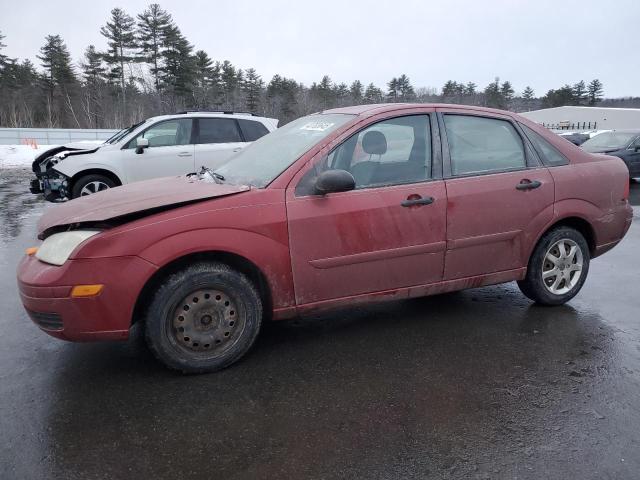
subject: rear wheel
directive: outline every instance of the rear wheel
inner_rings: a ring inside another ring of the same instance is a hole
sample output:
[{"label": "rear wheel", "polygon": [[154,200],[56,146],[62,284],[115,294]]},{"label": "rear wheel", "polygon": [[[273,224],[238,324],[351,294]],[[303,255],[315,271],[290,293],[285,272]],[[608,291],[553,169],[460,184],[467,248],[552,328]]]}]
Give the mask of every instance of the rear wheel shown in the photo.
[{"label": "rear wheel", "polygon": [[110,178],[106,176],[98,174],[91,174],[80,177],[74,184],[72,190],[72,198],[89,195],[115,187],[116,183]]},{"label": "rear wheel", "polygon": [[526,278],[518,283],[519,288],[529,298],[542,305],[558,305],[566,303],[580,291],[587,277],[590,259],[588,244],[582,234],[574,229],[567,227],[559,227],[546,233],[539,242],[530,258]]},{"label": "rear wheel", "polygon": [[259,294],[246,276],[221,263],[198,263],[168,277],[157,290],[147,310],[146,323],[146,338],[149,346],[159,360],[169,367],[187,373],[201,373],[215,371],[226,367],[237,361],[250,349],[260,330],[262,315],[262,306]]}]

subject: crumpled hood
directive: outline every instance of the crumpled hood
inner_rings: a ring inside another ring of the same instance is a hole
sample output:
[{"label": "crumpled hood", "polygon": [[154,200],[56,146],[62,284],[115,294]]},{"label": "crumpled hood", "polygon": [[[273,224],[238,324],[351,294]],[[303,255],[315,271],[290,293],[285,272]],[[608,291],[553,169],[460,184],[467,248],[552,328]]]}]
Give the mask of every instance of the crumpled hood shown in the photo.
[{"label": "crumpled hood", "polygon": [[219,184],[198,179],[197,175],[184,176],[160,178],[140,182],[136,182],[58,204],[49,209],[43,214],[38,223],[38,236],[41,237],[43,233],[52,228],[86,222],[101,222],[137,213],[148,211],[152,212],[165,207],[176,207],[184,204],[237,193],[250,190],[249,186],[225,184]]}]

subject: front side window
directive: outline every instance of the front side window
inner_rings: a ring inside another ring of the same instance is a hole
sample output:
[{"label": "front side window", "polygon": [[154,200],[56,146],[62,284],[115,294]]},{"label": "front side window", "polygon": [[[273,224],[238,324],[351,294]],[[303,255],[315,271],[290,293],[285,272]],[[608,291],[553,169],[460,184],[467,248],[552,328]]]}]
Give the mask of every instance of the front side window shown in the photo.
[{"label": "front side window", "polygon": [[567,158],[562,155],[553,145],[532,129],[523,124],[520,124],[521,128],[524,130],[525,134],[533,144],[536,149],[544,158],[548,164],[555,165],[566,165],[569,163]]},{"label": "front side window", "polygon": [[199,121],[199,138],[198,143],[203,144],[226,143],[243,142],[234,119],[226,118],[201,118]]},{"label": "front side window", "polygon": [[354,177],[357,189],[389,185],[421,182],[431,178],[431,147],[430,120],[428,115],[415,115],[390,119],[373,124],[353,135],[337,147],[318,165],[304,176],[296,190],[297,195],[313,194],[313,179],[323,171],[331,169],[341,169],[350,172]]},{"label": "front side window", "polygon": [[149,140],[149,148],[171,146],[186,145],[191,143],[192,119],[177,119],[160,122],[154,125],[135,137],[127,144],[127,148],[136,148],[138,138],[145,138]]},{"label": "front side window", "polygon": [[511,123],[504,120],[474,116],[445,114],[444,119],[451,160],[452,175],[464,175],[526,168],[526,157],[523,143],[521,138]]}]

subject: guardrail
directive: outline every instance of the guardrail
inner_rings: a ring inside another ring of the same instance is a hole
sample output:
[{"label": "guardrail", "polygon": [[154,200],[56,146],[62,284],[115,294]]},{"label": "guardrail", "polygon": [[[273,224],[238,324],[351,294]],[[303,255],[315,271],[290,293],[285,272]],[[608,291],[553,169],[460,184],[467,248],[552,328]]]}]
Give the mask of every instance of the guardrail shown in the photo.
[{"label": "guardrail", "polygon": [[542,126],[552,130],[597,130],[597,122],[578,122],[572,123],[568,122],[550,123],[542,123]]},{"label": "guardrail", "polygon": [[0,145],[30,145],[36,147],[39,145],[59,145],[73,142],[91,140],[106,140],[119,130],[109,129],[52,129],[30,128],[0,128]]}]

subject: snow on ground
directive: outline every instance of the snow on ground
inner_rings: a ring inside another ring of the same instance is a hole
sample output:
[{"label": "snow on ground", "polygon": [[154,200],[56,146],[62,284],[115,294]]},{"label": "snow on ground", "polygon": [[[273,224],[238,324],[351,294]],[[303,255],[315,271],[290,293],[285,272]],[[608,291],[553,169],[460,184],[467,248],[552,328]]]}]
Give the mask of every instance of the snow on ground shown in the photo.
[{"label": "snow on ground", "polygon": [[31,164],[36,156],[47,150],[55,147],[57,145],[38,145],[36,149],[29,145],[0,145],[0,169],[7,168],[30,167]]},{"label": "snow on ground", "polygon": [[[7,168],[13,168],[30,167],[35,157],[48,150],[56,147],[59,145],[37,145],[35,149],[32,145],[0,145],[0,169]],[[76,142],[76,147],[78,143],[87,144],[89,148],[97,144],[102,144],[104,140],[100,140],[96,141],[90,141]]]}]

